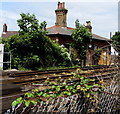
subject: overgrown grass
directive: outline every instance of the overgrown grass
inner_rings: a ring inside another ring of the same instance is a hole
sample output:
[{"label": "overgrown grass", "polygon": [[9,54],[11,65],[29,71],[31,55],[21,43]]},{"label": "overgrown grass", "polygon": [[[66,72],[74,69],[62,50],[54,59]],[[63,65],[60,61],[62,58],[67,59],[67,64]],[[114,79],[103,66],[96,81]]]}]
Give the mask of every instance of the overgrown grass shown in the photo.
[{"label": "overgrown grass", "polygon": [[81,66],[73,66],[69,67],[63,66],[55,67],[57,66],[53,67],[49,67],[43,68],[38,68],[38,70],[50,70],[55,69],[59,69],[72,68],[77,68]]},{"label": "overgrown grass", "polygon": [[[57,67],[59,66],[49,67],[42,67],[37,69],[37,71],[51,70],[57,69],[61,69],[74,68],[79,68],[77,67],[82,68],[82,66],[76,66],[78,65],[74,66],[68,66],[70,67],[66,66],[61,66]],[[21,67],[17,70],[24,71],[32,71],[23,67]],[[87,67],[98,67],[103,65],[92,65],[90,66],[84,66]]]}]

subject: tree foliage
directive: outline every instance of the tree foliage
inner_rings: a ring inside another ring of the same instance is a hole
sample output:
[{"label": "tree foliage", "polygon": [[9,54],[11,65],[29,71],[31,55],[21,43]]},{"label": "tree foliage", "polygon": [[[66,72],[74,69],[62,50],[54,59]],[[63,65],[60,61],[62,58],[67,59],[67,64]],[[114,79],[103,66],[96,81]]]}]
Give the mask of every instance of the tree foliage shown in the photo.
[{"label": "tree foliage", "polygon": [[77,51],[78,55],[78,57],[82,62],[84,59],[84,66],[85,64],[86,54],[87,48],[88,50],[88,45],[91,41],[92,39],[92,35],[87,29],[85,26],[80,24],[78,19],[77,21],[76,19],[75,23],[76,27],[72,35],[73,41],[74,39],[73,46]]},{"label": "tree foliage", "polygon": [[45,21],[40,24],[39,25],[38,21],[33,13],[33,15],[21,13],[21,19],[17,20],[18,24],[19,28],[20,26],[19,34],[11,36],[11,37],[7,39],[3,39],[3,43],[5,44],[5,48],[6,50],[11,52],[12,54],[12,67],[14,68],[18,68],[23,67],[29,69],[36,69],[40,67],[44,67],[57,66],[61,64],[64,64],[69,65],[70,63],[70,59],[62,53],[66,53],[66,50],[63,52],[61,47],[57,44],[53,43],[50,39],[46,34],[47,32],[45,31],[46,25],[47,25]]},{"label": "tree foliage", "polygon": [[113,34],[113,37],[112,37],[114,49],[120,54],[120,32],[116,32],[114,36]]}]

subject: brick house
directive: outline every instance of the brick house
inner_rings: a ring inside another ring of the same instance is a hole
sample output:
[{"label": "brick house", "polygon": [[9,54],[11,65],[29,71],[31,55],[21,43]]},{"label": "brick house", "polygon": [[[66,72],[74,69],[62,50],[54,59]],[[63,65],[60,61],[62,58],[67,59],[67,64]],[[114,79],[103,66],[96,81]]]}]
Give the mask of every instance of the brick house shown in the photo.
[{"label": "brick house", "polygon": [[[56,17],[56,22],[54,26],[47,28],[45,29],[48,31],[47,35],[49,36],[51,40],[56,41],[61,45],[63,45],[69,49],[71,51],[70,43],[74,42],[73,41],[72,39],[72,35],[74,28],[68,27],[67,26],[67,14],[68,10],[65,8],[65,4],[64,2],[62,3],[58,2],[58,6],[56,10],[55,9]],[[94,53],[94,50],[98,48],[102,48],[102,53],[100,57],[100,59],[98,63],[99,64],[105,64],[109,65],[110,63],[110,57],[111,49],[110,44],[111,40],[100,36],[92,33],[92,41],[89,45],[89,48],[87,53],[87,57],[86,61],[87,65],[92,65],[96,64],[93,57]],[[7,38],[11,36],[11,35],[18,34],[18,32],[16,31],[7,31],[7,26],[5,23],[3,26],[3,30],[2,37],[6,37]],[[86,28],[90,31],[88,32],[92,32],[92,29],[91,22],[89,21],[86,22]]]},{"label": "brick house", "polygon": [[[72,41],[72,35],[74,28],[68,27],[67,26],[67,14],[68,10],[65,8],[65,4],[64,2],[62,3],[58,2],[58,6],[56,10],[55,9],[56,17],[56,22],[54,26],[48,28],[47,27],[48,35],[52,40],[57,40],[59,44],[64,44],[68,49],[69,47],[69,45]],[[100,57],[100,59],[98,63],[99,64],[108,64],[106,65],[110,64],[110,57],[111,49],[110,44],[111,40],[100,36],[92,33],[92,41],[90,45],[89,46],[89,47],[87,55],[87,65],[92,65],[96,64],[93,57],[94,53],[94,50],[98,48],[102,48],[102,53]],[[92,32],[92,29],[91,22],[89,21],[86,22],[86,28],[90,31],[88,32]]]}]

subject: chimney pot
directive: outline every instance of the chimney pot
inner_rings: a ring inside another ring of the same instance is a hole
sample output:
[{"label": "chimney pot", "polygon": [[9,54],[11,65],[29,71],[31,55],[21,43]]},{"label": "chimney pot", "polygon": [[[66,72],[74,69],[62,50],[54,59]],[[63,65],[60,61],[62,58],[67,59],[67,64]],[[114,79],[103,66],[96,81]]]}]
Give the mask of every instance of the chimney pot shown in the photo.
[{"label": "chimney pot", "polygon": [[65,7],[65,3],[63,1],[62,6],[63,10]]},{"label": "chimney pot", "polygon": [[58,9],[64,9],[65,7],[65,2],[62,3],[58,2]]},{"label": "chimney pot", "polygon": [[60,3],[60,9],[62,9],[62,3]]},{"label": "chimney pot", "polygon": [[61,9],[59,8],[60,6],[60,2],[58,2],[58,9]]},{"label": "chimney pot", "polygon": [[65,8],[65,2],[63,2],[63,8]]}]

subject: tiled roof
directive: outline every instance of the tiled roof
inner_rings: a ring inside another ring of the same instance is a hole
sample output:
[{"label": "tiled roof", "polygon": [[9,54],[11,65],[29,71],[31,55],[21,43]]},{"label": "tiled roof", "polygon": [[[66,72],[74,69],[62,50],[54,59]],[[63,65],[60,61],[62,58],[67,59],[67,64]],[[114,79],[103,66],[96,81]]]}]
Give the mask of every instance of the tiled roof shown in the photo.
[{"label": "tiled roof", "polygon": [[92,38],[98,40],[111,41],[110,39],[103,37],[100,36],[95,34],[92,34]]},{"label": "tiled roof", "polygon": [[[60,25],[57,25],[47,28],[48,33],[46,34],[50,35],[54,35],[58,34],[65,35],[70,35],[71,36],[73,32],[74,28],[66,27],[61,27]],[[110,41],[111,41],[111,40],[100,36],[95,34],[92,34],[92,38],[97,40]]]},{"label": "tiled roof", "polygon": [[57,25],[47,28],[48,33],[46,34],[51,35],[59,34],[64,35],[70,35],[71,36],[73,32],[74,28],[66,27],[61,27],[60,25]]},{"label": "tiled roof", "polygon": [[[49,35],[55,35],[59,34],[63,35],[67,35],[71,36],[73,32],[74,28],[68,27],[61,27],[60,25],[57,25],[47,28],[48,33],[46,34]],[[18,32],[16,31],[9,31],[2,33],[2,36],[0,37],[4,37],[8,38],[13,35],[18,34]],[[111,40],[104,37],[98,36],[100,35],[92,34],[92,38],[98,40],[107,41],[111,41]]]},{"label": "tiled roof", "polygon": [[2,37],[8,38],[13,35],[18,34],[18,32],[16,31],[6,31],[8,32],[3,32],[1,36]]}]

